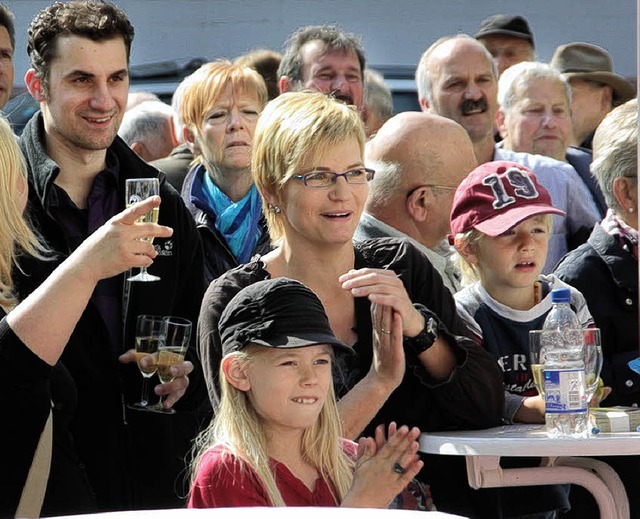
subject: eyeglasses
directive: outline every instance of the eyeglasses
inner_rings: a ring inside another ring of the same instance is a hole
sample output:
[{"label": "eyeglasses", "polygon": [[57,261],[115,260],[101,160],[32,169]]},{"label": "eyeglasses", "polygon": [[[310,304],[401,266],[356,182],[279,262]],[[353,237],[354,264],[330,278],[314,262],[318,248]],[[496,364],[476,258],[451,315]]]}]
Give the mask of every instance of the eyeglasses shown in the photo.
[{"label": "eyeglasses", "polygon": [[314,171],[301,175],[292,176],[293,179],[302,180],[305,186],[315,188],[323,188],[333,186],[339,177],[343,177],[348,184],[365,184],[374,178],[375,171],[371,169],[362,167],[353,169],[342,173],[338,173],[327,171]]},{"label": "eyeglasses", "polygon": [[433,184],[429,183],[431,184],[422,184],[415,187],[410,190],[407,194],[407,198],[408,198],[417,190],[423,187],[426,187],[446,190],[450,190],[454,191],[458,188],[457,187],[441,185],[437,184]]}]

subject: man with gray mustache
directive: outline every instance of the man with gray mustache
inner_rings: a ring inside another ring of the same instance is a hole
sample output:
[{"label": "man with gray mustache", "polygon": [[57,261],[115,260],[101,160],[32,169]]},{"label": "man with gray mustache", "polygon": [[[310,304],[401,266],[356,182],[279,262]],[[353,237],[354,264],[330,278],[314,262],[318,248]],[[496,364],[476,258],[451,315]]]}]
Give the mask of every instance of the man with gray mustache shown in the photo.
[{"label": "man with gray mustache", "polygon": [[546,157],[496,148],[493,131],[498,107],[497,94],[498,71],[490,53],[476,39],[464,34],[442,37],[429,47],[422,56],[416,72],[419,99],[422,110],[453,119],[466,129],[473,144],[475,154],[479,164],[495,160],[509,160],[523,165],[534,171],[540,182],[550,193],[555,207],[566,212],[566,218],[554,217],[553,231],[549,244],[549,251],[543,273],[549,273],[565,253],[583,243],[587,238],[595,222],[599,220],[598,210],[588,190],[574,169],[568,164]]},{"label": "man with gray mustache", "polygon": [[363,106],[363,76],[365,65],[364,51],[358,36],[342,31],[338,26],[325,25],[321,26],[308,26],[297,30],[289,38],[285,44],[282,61],[278,70],[280,93],[309,89],[329,94],[349,105],[355,105],[361,113]]}]

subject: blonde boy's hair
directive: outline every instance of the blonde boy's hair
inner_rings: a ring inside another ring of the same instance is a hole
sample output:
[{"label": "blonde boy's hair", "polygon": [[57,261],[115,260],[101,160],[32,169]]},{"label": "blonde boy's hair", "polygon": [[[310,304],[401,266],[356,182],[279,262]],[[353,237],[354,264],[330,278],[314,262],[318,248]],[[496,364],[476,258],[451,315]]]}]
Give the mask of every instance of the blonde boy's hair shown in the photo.
[{"label": "blonde boy's hair", "polygon": [[470,285],[479,280],[479,276],[474,266],[459,252],[467,249],[474,250],[476,245],[485,235],[474,228],[464,233],[460,233],[455,236],[455,244],[456,252],[452,255],[451,260],[460,273],[462,286]]},{"label": "blonde boy's hair", "polygon": [[47,249],[31,227],[23,214],[23,209],[20,204],[26,195],[28,189],[27,168],[24,158],[16,142],[15,136],[6,120],[0,116],[0,169],[2,173],[0,177],[0,218],[2,223],[0,227],[0,306],[8,311],[18,303],[13,291],[12,270],[14,266],[20,268],[19,261],[21,255],[25,253],[42,260],[46,259]]},{"label": "blonde boy's hair", "polygon": [[[236,456],[241,470],[247,467],[255,471],[264,486],[272,506],[286,506],[269,465],[267,442],[261,418],[251,403],[247,393],[236,388],[227,381],[221,365],[220,371],[221,401],[214,418],[208,428],[199,435],[195,442],[196,455],[192,467],[192,487],[201,459],[205,453],[216,445],[223,445],[226,454]],[[340,443],[341,439],[341,425],[332,384],[315,425],[304,432],[302,443],[303,455],[308,462],[317,469],[329,488],[337,492],[335,498],[338,504],[342,502],[352,484],[354,467],[353,463],[342,450]],[[255,345],[251,345],[241,351],[230,353],[225,357],[236,356],[238,361],[248,365],[262,355],[267,355],[272,352],[271,348]]]},{"label": "blonde boy's hair", "polygon": [[357,110],[325,94],[314,92],[289,92],[281,95],[268,103],[260,117],[255,131],[252,148],[252,173],[255,184],[263,199],[263,209],[272,242],[277,243],[282,239],[284,230],[281,217],[270,204],[269,196],[278,201],[283,187],[292,176],[304,173],[306,168],[313,167],[320,156],[340,144],[350,139],[356,139],[360,147],[361,156],[364,156],[365,134],[364,124]]},{"label": "blonde boy's hair", "polygon": [[[474,228],[463,233],[460,233],[455,236],[455,244],[456,252],[452,257],[452,261],[459,271],[461,275],[461,283],[464,287],[470,285],[480,280],[479,274],[475,266],[468,262],[461,252],[466,250],[475,251],[478,243],[487,236]],[[536,216],[542,216],[548,233],[552,231],[553,218],[552,214],[535,215]]]}]

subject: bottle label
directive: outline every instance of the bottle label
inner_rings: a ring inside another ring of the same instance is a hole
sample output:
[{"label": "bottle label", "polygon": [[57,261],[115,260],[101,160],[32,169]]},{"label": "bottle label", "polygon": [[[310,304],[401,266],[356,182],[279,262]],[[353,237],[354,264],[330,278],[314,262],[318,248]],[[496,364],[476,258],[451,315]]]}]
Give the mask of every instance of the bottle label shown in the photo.
[{"label": "bottle label", "polygon": [[587,412],[587,404],[585,390],[585,372],[581,369],[545,369],[544,374],[545,400],[545,409],[546,413],[566,413]]}]

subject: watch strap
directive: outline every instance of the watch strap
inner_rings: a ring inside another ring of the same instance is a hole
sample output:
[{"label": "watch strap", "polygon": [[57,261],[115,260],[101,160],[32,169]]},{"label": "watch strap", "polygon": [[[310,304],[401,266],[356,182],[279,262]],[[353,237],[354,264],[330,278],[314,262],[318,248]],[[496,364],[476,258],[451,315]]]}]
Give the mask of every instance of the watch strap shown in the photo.
[{"label": "watch strap", "polygon": [[414,304],[414,307],[423,315],[425,322],[424,328],[419,334],[414,337],[404,337],[404,346],[410,351],[416,355],[418,355],[431,348],[440,335],[441,322],[437,315],[428,309],[424,305],[418,304]]}]

